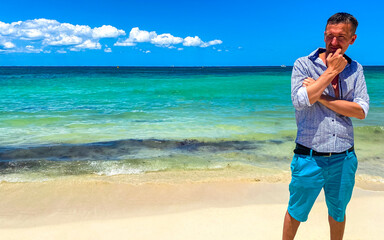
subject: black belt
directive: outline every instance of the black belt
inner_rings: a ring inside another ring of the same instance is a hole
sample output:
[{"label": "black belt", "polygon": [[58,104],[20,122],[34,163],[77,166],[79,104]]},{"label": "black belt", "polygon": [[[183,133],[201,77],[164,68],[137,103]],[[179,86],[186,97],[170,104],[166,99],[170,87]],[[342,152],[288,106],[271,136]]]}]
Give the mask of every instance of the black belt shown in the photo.
[{"label": "black belt", "polygon": [[[341,154],[345,154],[354,150],[354,146],[351,147],[351,148],[346,151],[342,152],[335,153],[329,152],[317,152],[313,150],[312,151],[312,155],[317,156],[325,156],[329,157],[333,155]],[[311,149],[299,144],[296,144],[296,149],[295,147],[294,152],[295,154],[306,155],[310,155],[311,153]]]}]

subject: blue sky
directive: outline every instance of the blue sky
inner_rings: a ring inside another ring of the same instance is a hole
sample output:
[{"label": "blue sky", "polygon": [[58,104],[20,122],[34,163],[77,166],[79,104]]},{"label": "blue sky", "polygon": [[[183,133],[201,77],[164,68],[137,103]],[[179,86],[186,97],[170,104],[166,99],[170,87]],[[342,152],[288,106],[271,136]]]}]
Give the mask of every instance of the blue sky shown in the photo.
[{"label": "blue sky", "polygon": [[323,33],[326,21],[334,12],[344,11],[352,14],[359,20],[358,37],[354,45],[348,49],[347,54],[364,65],[384,65],[384,61],[380,56],[384,51],[383,41],[384,37],[382,12],[384,8],[384,3],[380,1],[300,1],[267,1],[263,2],[243,0],[231,1],[165,1],[113,1],[92,0],[40,1],[21,0],[1,2],[0,15],[0,66],[18,65],[61,66],[217,66],[267,66],[292,65],[297,58],[308,54],[315,49],[324,46]]}]

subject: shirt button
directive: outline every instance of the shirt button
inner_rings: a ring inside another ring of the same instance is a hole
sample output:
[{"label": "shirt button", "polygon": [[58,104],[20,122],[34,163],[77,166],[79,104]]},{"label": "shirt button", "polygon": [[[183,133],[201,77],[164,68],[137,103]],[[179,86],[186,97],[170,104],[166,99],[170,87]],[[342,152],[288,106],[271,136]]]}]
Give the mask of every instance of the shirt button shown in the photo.
[{"label": "shirt button", "polygon": [[335,134],[332,135],[335,136]]}]

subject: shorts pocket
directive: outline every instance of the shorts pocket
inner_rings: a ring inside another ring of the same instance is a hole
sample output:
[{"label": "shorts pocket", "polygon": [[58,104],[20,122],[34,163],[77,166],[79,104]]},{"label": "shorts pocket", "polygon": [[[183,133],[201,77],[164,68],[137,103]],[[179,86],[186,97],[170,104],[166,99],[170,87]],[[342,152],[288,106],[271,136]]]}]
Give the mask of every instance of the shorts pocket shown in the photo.
[{"label": "shorts pocket", "polygon": [[344,161],[346,163],[347,163],[348,168],[353,172],[356,173],[356,172],[358,165],[358,161],[356,155],[354,151],[350,152],[349,152]]},{"label": "shorts pocket", "polygon": [[292,173],[296,167],[298,160],[298,156],[295,154],[291,162],[291,164],[290,166]]},{"label": "shorts pocket", "polygon": [[292,175],[295,176],[303,178],[310,178],[318,175],[322,173],[322,168],[318,166],[317,162],[314,158],[307,155],[298,155],[296,161],[292,170]]}]

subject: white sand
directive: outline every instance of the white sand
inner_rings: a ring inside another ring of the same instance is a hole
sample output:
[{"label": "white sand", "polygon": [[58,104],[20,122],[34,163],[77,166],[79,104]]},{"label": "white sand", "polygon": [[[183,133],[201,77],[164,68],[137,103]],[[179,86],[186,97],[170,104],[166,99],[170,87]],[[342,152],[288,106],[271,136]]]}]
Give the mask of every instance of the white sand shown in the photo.
[{"label": "white sand", "polygon": [[[132,239],[136,240],[157,239],[171,240],[176,239],[210,239],[256,240],[281,239],[282,225],[288,201],[288,183],[268,183],[234,180],[233,181],[187,182],[174,184],[162,183],[131,184],[115,182],[86,181],[82,182],[70,181],[55,181],[43,183],[0,183],[0,239],[4,240],[81,239]],[[383,221],[384,211],[384,192],[363,190],[356,188],[347,212],[347,225],[344,239],[382,239],[384,235]],[[328,235],[327,210],[322,193],[310,214],[308,222],[301,225],[296,239],[308,240],[315,239],[329,239]]]}]

